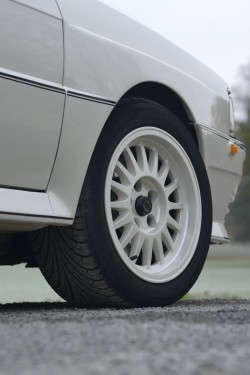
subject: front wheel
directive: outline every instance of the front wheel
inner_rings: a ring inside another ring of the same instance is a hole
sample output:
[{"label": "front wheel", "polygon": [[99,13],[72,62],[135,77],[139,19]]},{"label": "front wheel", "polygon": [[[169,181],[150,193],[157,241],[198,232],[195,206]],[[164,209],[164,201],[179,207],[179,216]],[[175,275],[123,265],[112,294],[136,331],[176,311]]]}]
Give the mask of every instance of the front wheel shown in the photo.
[{"label": "front wheel", "polygon": [[79,305],[119,306],[128,304],[137,305],[166,305],[179,299],[191,288],[199,275],[205,261],[211,236],[212,213],[211,195],[206,171],[196,144],[183,124],[171,113],[160,105],[150,101],[133,99],[121,102],[113,112],[100,137],[91,160],[81,195],[74,224],[68,228],[47,228],[37,233],[34,243],[34,253],[43,274],[53,288],[65,299]]}]

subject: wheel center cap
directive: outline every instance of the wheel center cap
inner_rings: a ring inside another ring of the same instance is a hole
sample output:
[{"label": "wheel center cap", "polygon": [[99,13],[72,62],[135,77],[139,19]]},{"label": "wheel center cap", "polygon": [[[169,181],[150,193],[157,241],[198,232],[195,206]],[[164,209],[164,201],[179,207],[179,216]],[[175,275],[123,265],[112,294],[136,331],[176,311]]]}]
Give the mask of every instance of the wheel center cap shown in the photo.
[{"label": "wheel center cap", "polygon": [[136,198],[135,206],[136,212],[141,216],[145,216],[152,212],[152,203],[150,199],[146,196],[140,196]]}]

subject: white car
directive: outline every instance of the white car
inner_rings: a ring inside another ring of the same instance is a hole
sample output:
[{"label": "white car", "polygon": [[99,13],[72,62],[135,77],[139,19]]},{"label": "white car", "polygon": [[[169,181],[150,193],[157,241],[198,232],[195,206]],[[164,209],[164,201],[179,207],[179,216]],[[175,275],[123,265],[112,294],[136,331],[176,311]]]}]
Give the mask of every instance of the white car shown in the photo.
[{"label": "white car", "polygon": [[20,262],[38,266],[49,284],[63,299],[80,306],[166,305],[176,301],[188,292],[201,272],[210,243],[222,243],[228,240],[224,219],[230,202],[234,199],[241,174],[245,154],[244,145],[235,139],[232,102],[229,89],[222,79],[198,61],[164,38],[109,6],[97,0],[0,0],[0,258],[0,264],[14,264]]}]

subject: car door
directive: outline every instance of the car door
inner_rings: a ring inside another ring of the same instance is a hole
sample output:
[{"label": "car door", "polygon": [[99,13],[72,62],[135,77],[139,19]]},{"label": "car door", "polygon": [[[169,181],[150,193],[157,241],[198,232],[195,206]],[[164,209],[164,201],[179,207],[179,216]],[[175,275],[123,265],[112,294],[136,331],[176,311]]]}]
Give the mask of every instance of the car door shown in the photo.
[{"label": "car door", "polygon": [[46,190],[55,159],[61,130],[65,93],[62,87],[63,73],[63,33],[61,16],[55,0],[0,0],[0,187],[22,188],[41,191]]}]

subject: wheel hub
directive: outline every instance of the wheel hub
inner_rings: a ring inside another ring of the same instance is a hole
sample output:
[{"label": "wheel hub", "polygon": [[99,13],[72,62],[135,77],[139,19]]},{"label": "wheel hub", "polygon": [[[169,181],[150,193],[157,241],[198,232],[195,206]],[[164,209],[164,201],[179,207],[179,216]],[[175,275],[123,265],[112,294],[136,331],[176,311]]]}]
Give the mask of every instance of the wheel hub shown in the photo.
[{"label": "wheel hub", "polygon": [[137,197],[135,204],[135,209],[139,216],[145,216],[151,213],[152,209],[152,203],[150,199],[146,196],[142,196]]}]

